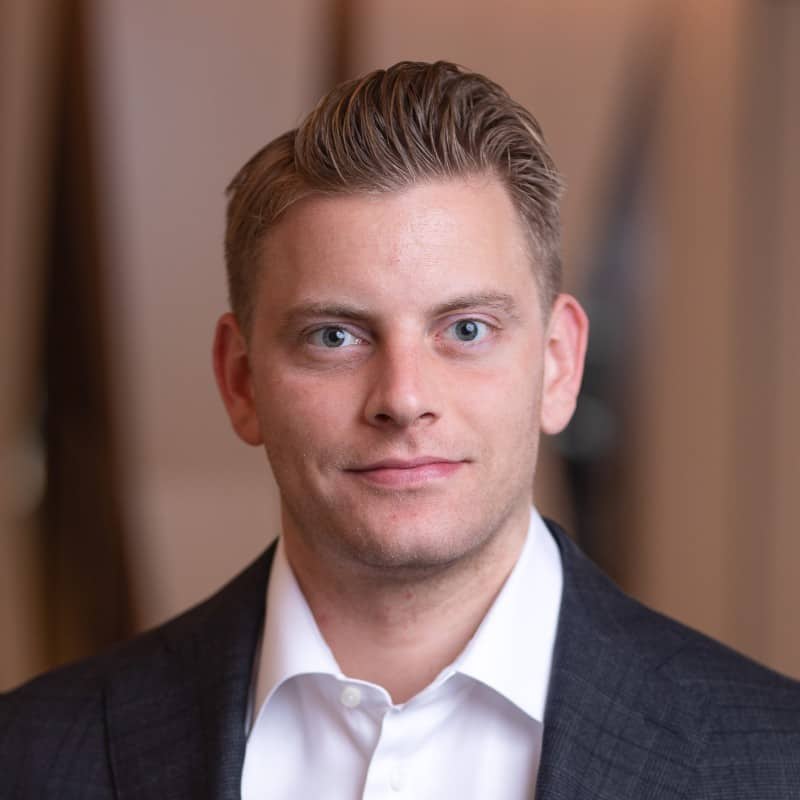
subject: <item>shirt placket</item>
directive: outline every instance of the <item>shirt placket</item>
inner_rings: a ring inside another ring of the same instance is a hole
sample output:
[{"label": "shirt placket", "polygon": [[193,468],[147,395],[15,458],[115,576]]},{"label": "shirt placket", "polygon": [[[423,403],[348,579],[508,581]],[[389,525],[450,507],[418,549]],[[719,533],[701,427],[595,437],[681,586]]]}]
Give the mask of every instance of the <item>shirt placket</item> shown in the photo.
[{"label": "shirt placket", "polygon": [[408,756],[409,746],[409,737],[412,733],[414,726],[412,719],[415,715],[414,708],[398,708],[390,707],[384,712],[379,738],[368,768],[362,800],[399,800],[410,797],[411,764]]}]

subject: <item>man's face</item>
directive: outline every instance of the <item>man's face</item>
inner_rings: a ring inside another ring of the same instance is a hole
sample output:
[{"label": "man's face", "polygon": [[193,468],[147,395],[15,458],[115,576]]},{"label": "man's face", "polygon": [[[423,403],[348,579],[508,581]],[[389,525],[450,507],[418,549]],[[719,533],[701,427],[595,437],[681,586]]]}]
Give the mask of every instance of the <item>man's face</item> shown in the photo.
[{"label": "man's face", "polygon": [[527,528],[540,426],[557,429],[562,424],[546,389],[558,374],[523,231],[506,191],[494,178],[428,182],[399,193],[308,198],[298,203],[267,235],[250,342],[229,330],[242,344],[239,356],[218,356],[218,375],[228,369],[238,412],[226,398],[237,432],[251,444],[264,444],[280,490],[286,543],[302,542],[306,552],[375,569],[428,569],[447,565],[476,554],[496,537]]}]

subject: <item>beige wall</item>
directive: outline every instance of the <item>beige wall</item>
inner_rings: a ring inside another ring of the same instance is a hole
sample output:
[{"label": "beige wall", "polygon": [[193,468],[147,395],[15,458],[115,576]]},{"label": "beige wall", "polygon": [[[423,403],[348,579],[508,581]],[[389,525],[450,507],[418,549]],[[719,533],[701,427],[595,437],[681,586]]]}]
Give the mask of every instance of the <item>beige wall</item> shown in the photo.
[{"label": "beige wall", "polygon": [[800,675],[798,639],[792,620],[800,599],[796,576],[800,557],[795,533],[798,517],[797,493],[787,488],[795,483],[800,449],[800,423],[790,408],[797,409],[797,328],[787,306],[798,297],[796,239],[785,219],[797,208],[798,158],[790,142],[797,142],[799,99],[796,68],[780,60],[783,47],[794,59],[800,39],[800,7],[790,4],[754,4],[743,2],[682,3],[677,21],[675,46],[678,53],[669,70],[666,96],[659,115],[649,193],[652,221],[648,248],[656,267],[649,295],[641,307],[643,337],[638,410],[632,458],[638,467],[631,493],[631,513],[636,522],[628,587],[646,601],[789,673]]},{"label": "beige wall", "polygon": [[640,531],[631,544],[636,554],[631,586],[639,596],[718,636],[729,636],[733,573],[730,553],[735,534],[731,511],[735,488],[735,401],[732,391],[738,366],[732,343],[737,260],[730,226],[736,210],[736,127],[738,82],[731,77],[744,74],[743,54],[739,42],[745,15],[744,3],[729,3],[729,14],[720,14],[719,3],[687,4],[677,23],[676,44],[683,54],[670,65],[665,101],[660,111],[649,199],[655,228],[648,247],[654,268],[641,316],[643,337],[635,459],[640,466],[631,505]]},{"label": "beige wall", "polygon": [[800,492],[797,485],[800,472],[800,367],[797,305],[800,294],[800,237],[796,228],[800,206],[800,163],[795,146],[800,138],[800,8],[795,3],[779,21],[788,42],[781,101],[784,110],[778,157],[783,179],[774,199],[780,235],[776,256],[781,268],[781,279],[776,312],[778,323],[776,327],[777,379],[774,389],[775,406],[772,414],[771,437],[776,446],[773,535],[765,545],[769,552],[770,574],[766,583],[769,589],[764,614],[764,624],[767,629],[764,657],[782,669],[800,676],[800,637],[798,633],[797,612],[800,607],[800,537],[797,530],[800,517]]}]

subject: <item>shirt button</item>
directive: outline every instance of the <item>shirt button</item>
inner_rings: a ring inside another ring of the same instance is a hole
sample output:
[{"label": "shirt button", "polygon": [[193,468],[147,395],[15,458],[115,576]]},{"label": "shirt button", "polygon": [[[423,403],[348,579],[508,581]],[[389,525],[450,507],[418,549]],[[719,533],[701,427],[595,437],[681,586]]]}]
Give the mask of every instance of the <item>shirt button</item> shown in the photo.
[{"label": "shirt button", "polygon": [[361,692],[359,688],[355,686],[349,685],[342,690],[340,697],[340,701],[346,708],[355,708],[361,703]]},{"label": "shirt button", "polygon": [[404,786],[403,774],[399,767],[395,767],[391,772],[389,781],[391,789],[396,792],[401,792]]}]

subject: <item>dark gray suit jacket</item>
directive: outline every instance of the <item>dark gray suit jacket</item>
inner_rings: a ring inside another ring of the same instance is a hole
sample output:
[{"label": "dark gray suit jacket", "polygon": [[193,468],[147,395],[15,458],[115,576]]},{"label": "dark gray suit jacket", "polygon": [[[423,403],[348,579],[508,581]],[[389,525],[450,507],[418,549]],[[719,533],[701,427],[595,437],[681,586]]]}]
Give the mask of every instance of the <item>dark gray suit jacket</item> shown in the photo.
[{"label": "dark gray suit jacket", "polygon": [[[783,800],[800,797],[800,685],[750,661],[707,638],[646,609],[620,592],[555,525],[550,524],[561,551],[565,581],[545,722],[537,800],[689,800]],[[253,660],[264,612],[265,588],[272,557],[272,548],[214,597],[164,626],[90,660],[44,676],[0,698],[0,799],[5,800],[238,800],[245,743],[245,717]]]}]

